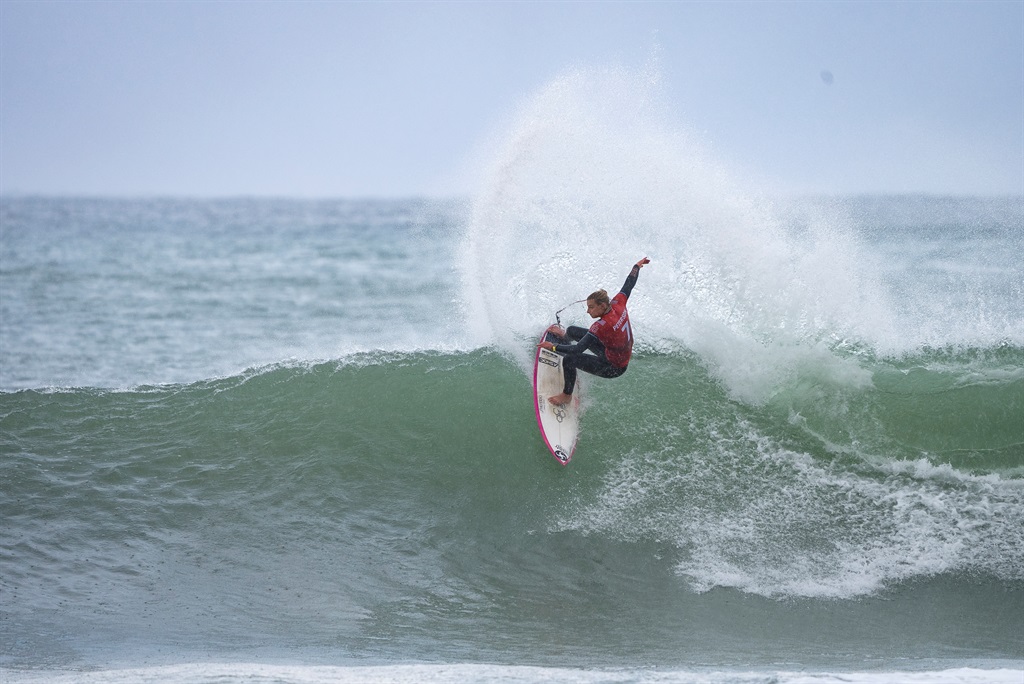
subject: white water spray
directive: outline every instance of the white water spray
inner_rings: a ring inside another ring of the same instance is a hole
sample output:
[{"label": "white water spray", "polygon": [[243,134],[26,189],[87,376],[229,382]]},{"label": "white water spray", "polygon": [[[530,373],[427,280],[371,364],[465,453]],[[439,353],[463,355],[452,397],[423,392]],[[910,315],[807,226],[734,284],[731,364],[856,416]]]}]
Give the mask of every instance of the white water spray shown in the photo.
[{"label": "white water spray", "polygon": [[614,293],[639,257],[652,257],[629,303],[640,349],[688,349],[698,353],[738,398],[759,402],[806,364],[825,365],[845,381],[868,382],[855,368],[831,352],[838,346],[890,338],[891,316],[873,269],[863,258],[855,240],[822,216],[805,215],[799,234],[780,218],[780,210],[755,191],[740,189],[694,134],[671,122],[656,73],[648,71],[574,69],[562,75],[525,102],[486,176],[486,183],[473,207],[463,259],[470,312],[478,336],[529,367],[529,342],[564,303],[602,287]]}]

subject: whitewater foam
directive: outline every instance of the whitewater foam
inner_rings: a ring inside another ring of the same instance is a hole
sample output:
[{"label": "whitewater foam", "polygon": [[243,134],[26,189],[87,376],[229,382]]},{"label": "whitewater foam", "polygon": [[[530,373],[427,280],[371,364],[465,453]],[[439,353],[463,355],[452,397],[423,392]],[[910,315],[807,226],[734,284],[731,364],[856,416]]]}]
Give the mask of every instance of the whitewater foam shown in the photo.
[{"label": "whitewater foam", "polygon": [[562,75],[524,104],[491,168],[484,175],[488,180],[474,204],[463,247],[464,290],[470,302],[468,319],[478,324],[477,333],[529,368],[522,341],[533,337],[563,305],[601,286],[613,292],[638,257],[651,256],[629,303],[639,346],[653,348],[679,344],[697,352],[740,400],[764,401],[800,367],[814,362],[863,383],[865,376],[832,352],[850,339],[882,346],[894,337],[889,303],[879,286],[880,276],[844,220],[815,207],[805,209],[798,220],[755,192],[743,191],[697,137],[670,122],[657,73],[575,69]]},{"label": "whitewater foam", "polygon": [[[564,72],[522,104],[487,168],[466,229],[461,262],[467,317],[480,344],[493,344],[528,373],[530,342],[560,307],[600,287],[614,291],[635,259],[651,257],[630,300],[638,350],[685,349],[696,353],[734,399],[758,405],[796,383],[817,382],[845,392],[868,388],[873,380],[867,361],[911,357],[926,349],[995,349],[1002,345],[1024,346],[1020,263],[1009,246],[1019,243],[1020,200],[896,198],[772,198],[715,159],[712,147],[672,116],[656,64],[640,70],[575,68]],[[566,313],[585,324],[582,309]]]},{"label": "whitewater foam", "polygon": [[411,664],[356,666],[320,666],[250,663],[191,663],[187,664],[68,673],[59,671],[47,672],[0,671],[9,684],[60,684],[102,682],[106,684],[146,684],[150,682],[229,683],[237,682],[287,684],[442,684],[453,682],[472,684],[539,684],[547,682],[562,684],[831,684],[839,680],[850,684],[1018,684],[1024,670],[996,665],[989,668],[970,667],[925,671],[845,672],[735,671],[726,670],[594,669],[463,663],[447,664]]},{"label": "whitewater foam", "polygon": [[632,541],[668,540],[678,553],[677,570],[696,592],[706,592],[716,587],[731,587],[766,597],[851,598],[874,594],[907,579],[953,573],[988,573],[1006,580],[1022,580],[1024,537],[1024,483],[994,474],[976,476],[927,462],[884,461],[880,465],[819,462],[808,454],[787,448],[740,417],[733,422],[704,423],[683,417],[678,426],[646,441],[662,444],[658,449],[635,450],[610,469],[594,499],[566,512],[553,529],[605,535]]}]

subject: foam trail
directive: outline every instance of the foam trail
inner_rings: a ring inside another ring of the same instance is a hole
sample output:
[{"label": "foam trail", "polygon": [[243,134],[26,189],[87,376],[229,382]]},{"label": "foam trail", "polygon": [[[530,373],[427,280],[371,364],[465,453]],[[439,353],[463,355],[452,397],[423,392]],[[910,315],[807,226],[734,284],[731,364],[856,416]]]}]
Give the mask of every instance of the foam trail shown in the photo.
[{"label": "foam trail", "polygon": [[[554,527],[634,541],[654,539],[671,542],[679,553],[676,569],[697,592],[725,586],[769,597],[849,598],[877,593],[892,584],[915,577],[979,571],[1006,578],[1024,580],[1019,559],[1024,542],[1024,482],[992,474],[974,476],[926,462],[894,462],[860,471],[817,461],[809,455],[786,448],[745,421],[700,423],[697,419],[689,432],[664,429],[654,441],[662,448],[636,448],[606,473],[603,492],[580,510],[570,510]],[[688,448],[682,445],[687,433],[694,443]],[[759,472],[753,480],[739,474]]]}]

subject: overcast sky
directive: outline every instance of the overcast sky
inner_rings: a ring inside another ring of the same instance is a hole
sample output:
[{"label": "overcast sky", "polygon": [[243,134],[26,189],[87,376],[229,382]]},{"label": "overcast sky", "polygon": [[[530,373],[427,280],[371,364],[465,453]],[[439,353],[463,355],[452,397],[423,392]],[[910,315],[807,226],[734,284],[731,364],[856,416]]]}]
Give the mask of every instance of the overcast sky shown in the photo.
[{"label": "overcast sky", "polygon": [[1024,2],[527,2],[148,2],[0,0],[0,192],[20,194],[354,197],[462,194],[472,187],[472,154],[518,104],[572,66],[643,68],[657,51],[669,111],[680,128],[699,132],[722,161],[777,188],[799,192],[1024,193]]}]

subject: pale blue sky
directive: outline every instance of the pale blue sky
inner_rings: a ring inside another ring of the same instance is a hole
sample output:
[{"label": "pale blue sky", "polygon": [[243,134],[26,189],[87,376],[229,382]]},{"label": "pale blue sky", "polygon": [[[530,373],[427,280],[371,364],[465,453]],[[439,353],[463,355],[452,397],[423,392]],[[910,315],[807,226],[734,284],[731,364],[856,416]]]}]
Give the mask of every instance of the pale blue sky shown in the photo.
[{"label": "pale blue sky", "polygon": [[0,192],[33,194],[350,197],[460,194],[471,188],[472,154],[523,100],[572,66],[643,68],[657,48],[669,111],[680,128],[700,133],[723,162],[774,188],[798,192],[1024,193],[1024,2],[514,2],[76,2],[0,0]]}]

